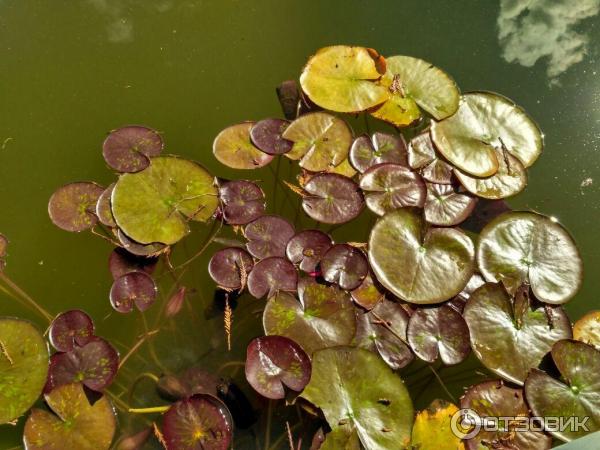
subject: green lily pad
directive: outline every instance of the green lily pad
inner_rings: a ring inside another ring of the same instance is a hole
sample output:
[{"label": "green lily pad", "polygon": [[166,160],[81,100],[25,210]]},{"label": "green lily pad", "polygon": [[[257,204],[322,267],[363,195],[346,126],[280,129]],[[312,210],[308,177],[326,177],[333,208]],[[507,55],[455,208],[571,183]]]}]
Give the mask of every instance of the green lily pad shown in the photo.
[{"label": "green lily pad", "polygon": [[149,167],[138,173],[130,173],[122,175],[114,188],[112,196],[112,211],[117,224],[126,235],[139,243],[146,244],[158,242],[170,245],[176,243],[189,232],[188,220],[204,221],[211,217],[218,206],[217,189],[214,184],[214,178],[202,167],[194,162],[170,156],[153,158]]},{"label": "green lily pad", "polygon": [[267,165],[273,160],[274,156],[263,152],[252,143],[250,132],[255,124],[254,122],[243,122],[224,129],[218,134],[213,143],[213,153],[217,160],[226,166],[235,169],[256,169]]},{"label": "green lily pad", "polygon": [[369,312],[357,314],[357,330],[355,338],[356,345],[379,354],[382,358],[392,369],[397,370],[406,366],[413,361],[414,356],[407,342],[407,328],[409,321],[409,316],[399,303],[384,299]]},{"label": "green lily pad", "polygon": [[45,384],[48,371],[49,357],[47,345],[39,331],[29,322],[21,319],[4,317],[0,319],[0,424],[11,422],[18,418],[30,408],[41,394]]},{"label": "green lily pad", "polygon": [[313,368],[311,380],[301,396],[321,409],[332,429],[344,425],[355,427],[361,443],[366,449],[374,450],[404,449],[409,446],[413,421],[413,409],[412,402],[402,379],[391,370],[377,355],[364,349],[349,347],[334,347],[317,351],[313,355]]},{"label": "green lily pad", "polygon": [[428,223],[441,226],[451,226],[456,225],[464,221],[471,213],[477,204],[477,199],[470,195],[457,192],[452,185],[442,184],[435,184],[427,183],[427,196],[424,209],[425,218]]},{"label": "green lily pad", "polygon": [[386,58],[387,68],[386,73],[380,83],[387,88],[391,95],[390,99],[379,108],[373,112],[373,116],[389,122],[397,126],[407,125],[419,118],[421,114],[417,105],[432,115],[435,119],[440,120],[453,114],[458,108],[460,93],[454,81],[451,77],[440,69],[423,60],[408,56],[394,56]]},{"label": "green lily pad", "polygon": [[290,294],[281,292],[269,299],[263,314],[263,326],[267,335],[278,335],[287,337],[297,342],[310,356],[315,350],[338,345],[348,345],[352,340],[356,330],[356,319],[353,305],[348,293],[336,287],[323,285],[307,280],[301,280],[298,291],[300,297],[300,301]]},{"label": "green lily pad", "polygon": [[303,90],[314,103],[325,109],[338,112],[357,112],[365,110],[382,103],[387,99],[389,95],[386,88],[375,83],[385,72],[385,61],[372,49],[361,47],[354,47],[338,45],[323,48],[310,58],[300,77],[300,83]]},{"label": "green lily pad", "polygon": [[551,350],[552,358],[561,375],[561,380],[555,379],[542,370],[534,369],[530,372],[525,383],[525,395],[534,415],[546,418],[545,423],[548,427],[548,418],[555,417],[578,419],[578,423],[585,423],[586,429],[568,427],[564,430],[551,432],[553,436],[564,441],[568,441],[581,437],[586,434],[600,430],[600,351],[591,346],[581,342],[570,340],[563,340],[556,343]]},{"label": "green lily pad", "polygon": [[526,167],[531,166],[541,153],[543,145],[542,134],[537,126],[524,111],[510,100],[498,94],[487,92],[476,92],[463,95],[457,113],[439,122],[433,122],[431,130],[432,138],[437,148],[445,158],[464,172],[479,177],[488,177],[495,174],[500,167],[496,149],[504,149],[517,158]]},{"label": "green lily pad", "polygon": [[495,149],[496,155],[498,162],[498,170],[494,175],[485,178],[473,177],[457,169],[454,172],[460,183],[470,192],[480,197],[491,199],[501,199],[516,195],[522,191],[527,185],[527,173],[525,168],[517,158],[505,150]]},{"label": "green lily pad", "polygon": [[318,448],[318,450],[361,450],[360,440],[359,439],[356,428],[351,426],[346,425],[336,427],[330,432],[325,435],[325,440]]},{"label": "green lily pad", "polygon": [[481,231],[477,252],[477,261],[481,272],[487,281],[496,282],[502,281],[509,291],[514,292],[516,288],[525,282],[529,283],[536,298],[547,303],[560,304],[567,302],[575,295],[582,283],[582,261],[578,250],[570,234],[552,218],[530,212],[510,212],[497,217]]},{"label": "green lily pad", "polygon": [[401,299],[412,303],[423,304],[438,303],[456,296],[466,285],[474,272],[474,249],[472,241],[458,229],[448,228],[431,228],[427,230],[424,218],[413,208],[403,208],[391,212],[379,219],[371,231],[368,254],[372,268],[377,278],[384,286]]},{"label": "green lily pad", "polygon": [[283,133],[282,137],[294,143],[292,149],[284,155],[293,160],[299,160],[300,167],[310,171],[317,172],[324,171],[337,166],[347,159],[352,142],[352,132],[344,120],[324,112],[316,112],[301,116],[290,124]]},{"label": "green lily pad", "polygon": [[546,450],[551,448],[552,439],[543,432],[531,430],[522,431],[523,422],[517,421],[510,421],[504,418],[511,417],[520,417],[524,419],[529,418],[529,409],[524,399],[524,394],[522,389],[505,386],[501,380],[484,382],[469,388],[461,399],[460,405],[462,409],[469,410],[469,418],[485,420],[485,418],[497,418],[499,426],[508,430],[504,431],[496,431],[488,430],[480,423],[475,425],[475,429],[470,432],[476,435],[464,441],[468,450],[493,449]]},{"label": "green lily pad", "polygon": [[547,307],[531,305],[527,286],[519,290],[513,299],[500,284],[487,283],[472,293],[465,307],[463,314],[469,327],[471,343],[474,352],[484,365],[502,377],[517,384],[522,384],[531,368],[536,367],[555,342],[571,337],[571,327],[569,319],[561,307]]},{"label": "green lily pad", "polygon": [[109,450],[116,427],[116,419],[114,411],[110,403],[104,396],[91,405],[80,383],[61,385],[45,396],[46,402],[53,412],[39,409],[33,409],[25,425],[24,436],[24,442],[27,450],[55,450],[66,449],[89,450]]},{"label": "green lily pad", "polygon": [[419,412],[416,416],[412,432],[412,445],[415,450],[466,450],[460,438],[452,432],[451,425],[452,416],[459,411],[457,406],[442,400],[435,400],[424,410]]}]

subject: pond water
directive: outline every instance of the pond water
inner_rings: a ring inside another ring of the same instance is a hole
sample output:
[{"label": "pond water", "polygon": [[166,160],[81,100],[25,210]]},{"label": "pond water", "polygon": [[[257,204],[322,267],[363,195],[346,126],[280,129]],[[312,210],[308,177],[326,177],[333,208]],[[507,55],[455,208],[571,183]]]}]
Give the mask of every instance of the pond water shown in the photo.
[{"label": "pond water", "polygon": [[[545,132],[545,151],[530,172],[528,189],[510,202],[516,208],[530,209],[554,216],[572,232],[583,254],[586,276],[582,290],[565,308],[573,321],[590,309],[600,309],[600,249],[597,231],[600,213],[600,0],[512,2],[382,0],[369,2],[357,0],[304,1],[108,0],[0,0],[0,231],[10,239],[6,274],[52,314],[71,308],[84,308],[96,321],[98,334],[111,340],[124,355],[145,331],[161,327],[160,333],[131,357],[112,389],[117,397],[141,407],[158,403],[146,379],[128,400],[127,388],[139,373],[173,371],[198,362],[213,370],[244,357],[247,340],[260,333],[259,303],[242,297],[235,312],[233,350],[226,352],[221,313],[209,311],[215,286],[205,273],[210,251],[193,261],[181,282],[192,290],[184,314],[169,322],[156,323],[152,312],[143,321],[139,314],[121,315],[114,313],[107,299],[111,280],[106,263],[112,246],[88,233],[70,234],[56,228],[47,217],[47,199],[58,186],[74,180],[94,180],[106,186],[114,178],[102,159],[101,144],[108,131],[124,124],[145,124],[162,131],[168,152],[199,161],[215,174],[227,178],[246,176],[260,180],[269,199],[276,195],[278,205],[270,210],[293,214],[296,208],[276,185],[269,168],[245,175],[223,167],[212,157],[211,141],[222,128],[241,121],[281,115],[273,88],[284,79],[297,78],[307,57],[320,47],[333,44],[357,44],[375,48],[384,55],[405,54],[421,57],[447,70],[463,91],[488,90],[500,92],[524,107]],[[173,258],[180,262],[200,248],[209,228],[199,226],[179,247]],[[34,314],[0,292],[0,314],[29,318],[42,328],[47,325]],[[368,215],[334,232],[338,239],[365,241]],[[236,449],[255,449],[255,436],[263,447],[264,416],[254,431],[242,433]],[[0,427],[0,448],[19,448],[21,428]],[[270,443],[275,443],[284,431],[282,416],[276,415]],[[137,430],[141,424],[121,416],[122,430]],[[223,367],[221,373],[239,379],[239,368],[233,364]],[[173,283],[166,274],[159,278],[164,297]],[[434,388],[416,402],[421,407],[437,394]],[[280,177],[290,177],[287,160],[280,167]],[[455,393],[469,381],[457,380],[452,384]]]}]

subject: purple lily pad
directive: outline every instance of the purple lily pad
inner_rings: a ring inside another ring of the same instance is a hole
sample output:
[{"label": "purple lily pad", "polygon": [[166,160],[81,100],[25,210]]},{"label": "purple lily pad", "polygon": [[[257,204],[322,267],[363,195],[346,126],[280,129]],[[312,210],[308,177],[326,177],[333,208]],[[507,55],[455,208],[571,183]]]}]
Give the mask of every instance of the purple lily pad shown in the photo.
[{"label": "purple lily pad", "polygon": [[180,450],[228,450],[232,442],[233,434],[233,422],[227,407],[218,399],[212,396],[204,394],[198,394],[174,403],[164,415],[163,419],[162,430],[167,449]]},{"label": "purple lily pad", "polygon": [[452,185],[442,184],[435,184],[427,183],[427,197],[424,209],[425,217],[427,222],[435,225],[444,226],[451,226],[456,225],[462,222],[471,214],[477,203],[477,198],[470,195],[457,192]]},{"label": "purple lily pad", "polygon": [[97,203],[99,198],[104,191],[104,188],[97,184],[92,182],[76,182],[62,186],[53,193],[48,204],[48,212],[51,220],[55,225],[64,230],[74,232],[79,232],[91,228],[98,222],[98,218],[95,213]]},{"label": "purple lily pad", "polygon": [[370,167],[362,176],[360,182],[360,187],[364,193],[367,206],[374,212],[379,215],[384,215],[386,212],[400,208],[409,206],[424,207],[427,192],[425,184],[420,176],[406,167],[396,164],[387,163]]},{"label": "purple lily pad", "polygon": [[308,383],[311,375],[311,365],[309,356],[297,343],[290,339],[282,336],[263,336],[255,339],[248,344],[245,370],[246,378],[250,384],[258,393],[267,398],[274,399],[283,399],[286,395],[286,388],[300,393]]},{"label": "purple lily pad", "polygon": [[423,308],[417,309],[410,318],[407,331],[408,341],[412,349],[418,357],[427,362],[431,363],[440,358],[445,365],[453,365],[462,362],[470,352],[469,329],[461,314],[449,306],[445,305],[439,307]]},{"label": "purple lily pad", "polygon": [[352,166],[361,173],[363,173],[372,166],[383,163],[394,163],[407,166],[408,164],[406,143],[402,135],[395,135],[377,132],[371,138],[365,135],[357,137],[352,144],[349,155],[349,159]]},{"label": "purple lily pad", "polygon": [[218,251],[211,258],[208,269],[211,277],[218,285],[226,289],[243,289],[247,283],[248,276],[254,265],[253,259],[247,251],[237,247],[230,247]]},{"label": "purple lily pad", "polygon": [[175,401],[190,397],[196,394],[207,394],[217,396],[217,388],[220,382],[219,378],[201,367],[197,366],[193,366],[176,375],[163,375],[157,383],[157,390],[161,396],[170,401]]},{"label": "purple lily pad", "polygon": [[250,131],[250,136],[253,144],[262,151],[270,155],[280,155],[289,152],[293,146],[293,142],[283,138],[282,135],[285,130],[289,125],[290,122],[282,119],[271,118],[262,120],[254,124]]},{"label": "purple lily pad", "polygon": [[303,197],[302,206],[307,215],[313,219],[319,222],[331,224],[339,224],[347,222],[358,216],[364,207],[364,201],[362,193],[358,185],[351,179],[341,175],[329,173],[319,173],[311,178],[304,186],[305,195]]},{"label": "purple lily pad", "polygon": [[114,281],[110,291],[110,300],[111,304],[116,311],[123,313],[128,313],[132,311],[134,306],[140,311],[144,311],[150,307],[155,301],[157,294],[157,288],[153,279],[146,272],[131,272],[123,275]]},{"label": "purple lily pad", "polygon": [[286,259],[281,257],[269,257],[258,262],[249,273],[248,280],[248,287],[250,294],[257,298],[261,298],[266,295],[268,299],[281,290],[291,292],[296,291],[298,278],[296,269],[293,264]]},{"label": "purple lily pad", "polygon": [[110,271],[114,280],[130,272],[141,271],[151,274],[154,272],[158,259],[157,257],[145,257],[136,255],[129,252],[123,248],[117,247],[110,254],[108,263]]},{"label": "purple lily pad", "polygon": [[72,350],[75,345],[82,346],[94,339],[94,325],[92,320],[85,312],[76,309],[60,313],[52,322],[49,329],[49,338],[50,342],[55,349],[61,352],[66,352]]},{"label": "purple lily pad", "polygon": [[264,193],[258,185],[249,181],[240,180],[223,183],[219,190],[220,197],[223,207],[223,216],[226,222],[231,225],[244,225],[262,216],[265,210],[265,204]]},{"label": "purple lily pad", "polygon": [[81,382],[90,389],[96,391],[101,391],[110,385],[117,373],[119,364],[119,354],[108,342],[101,338],[95,337],[83,346],[74,346],[70,351],[55,353],[50,359],[50,363],[47,382],[44,392],[48,393],[59,386],[75,382]]},{"label": "purple lily pad", "polygon": [[363,252],[355,247],[347,244],[336,244],[326,252],[321,261],[321,269],[323,277],[327,282],[338,284],[342,289],[349,290],[357,288],[362,282],[367,275],[369,270],[369,264]]},{"label": "purple lily pad", "polygon": [[136,241],[128,237],[126,234],[119,229],[117,231],[117,237],[119,241],[123,246],[126,251],[134,255],[148,257],[154,257],[161,254],[168,250],[169,246],[165,244],[157,242],[148,244],[143,244]]},{"label": "purple lily pad", "polygon": [[414,360],[414,356],[407,342],[406,334],[409,321],[409,316],[402,306],[398,303],[386,299],[379,303],[370,311],[358,314],[356,340],[357,345],[379,354],[388,365],[395,370],[404,367]]},{"label": "purple lily pad", "polygon": [[138,172],[144,169],[150,165],[150,158],[160,154],[164,146],[162,138],[158,132],[152,129],[142,126],[127,126],[112,131],[105,140],[103,144],[103,155],[105,160],[110,167],[119,172]]},{"label": "purple lily pad", "polygon": [[441,158],[431,138],[429,130],[428,130],[412,138],[408,146],[408,161],[411,168],[418,169],[422,177],[429,182],[439,184],[451,184],[453,176],[453,167]]},{"label": "purple lily pad", "polygon": [[254,220],[245,227],[244,234],[248,242],[246,246],[251,255],[258,259],[262,259],[273,256],[285,257],[286,253],[286,247],[290,239],[294,236],[295,232],[293,225],[288,221],[282,217],[271,215],[266,215]]},{"label": "purple lily pad", "polygon": [[106,226],[113,228],[117,227],[114,217],[112,213],[111,204],[111,195],[116,183],[112,183],[112,184],[108,186],[100,196],[97,201],[95,213],[101,223]]},{"label": "purple lily pad", "polygon": [[319,230],[305,230],[300,232],[290,239],[287,245],[286,252],[287,258],[305,272],[312,273],[316,271],[317,267],[326,251],[333,245],[333,241],[329,235]]}]

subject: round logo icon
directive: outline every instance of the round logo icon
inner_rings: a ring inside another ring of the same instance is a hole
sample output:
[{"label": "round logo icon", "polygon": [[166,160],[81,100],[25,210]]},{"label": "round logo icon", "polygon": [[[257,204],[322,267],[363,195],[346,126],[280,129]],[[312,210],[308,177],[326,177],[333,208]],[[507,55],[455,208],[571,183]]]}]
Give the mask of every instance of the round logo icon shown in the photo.
[{"label": "round logo icon", "polygon": [[480,432],[482,425],[482,420],[478,413],[471,409],[460,409],[454,413],[451,419],[451,429],[454,435],[459,438],[468,440],[476,436]]}]

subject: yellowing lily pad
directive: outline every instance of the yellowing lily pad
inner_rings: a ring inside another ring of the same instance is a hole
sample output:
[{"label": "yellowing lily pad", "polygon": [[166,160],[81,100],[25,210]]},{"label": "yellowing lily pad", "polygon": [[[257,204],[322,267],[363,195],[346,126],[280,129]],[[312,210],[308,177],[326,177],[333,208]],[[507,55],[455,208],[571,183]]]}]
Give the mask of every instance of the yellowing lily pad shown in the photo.
[{"label": "yellowing lily pad", "polygon": [[389,122],[397,126],[407,125],[419,118],[421,114],[418,106],[426,111],[439,121],[453,114],[457,110],[460,96],[459,90],[451,77],[440,69],[423,60],[408,56],[393,56],[386,59],[387,65],[387,71],[380,83],[390,91],[390,99],[379,108],[372,113],[373,116]]},{"label": "yellowing lily pad", "polygon": [[374,49],[338,45],[323,48],[310,58],[303,71],[300,78],[300,83],[303,90],[312,102],[325,109],[338,112],[359,112],[370,108],[386,101],[389,95],[386,88],[375,82],[385,73],[385,62]]},{"label": "yellowing lily pad", "polygon": [[311,379],[301,396],[321,409],[329,425],[333,428],[343,425],[355,427],[361,443],[366,449],[375,450],[405,449],[409,446],[413,419],[413,405],[407,390],[401,378],[396,374],[375,354],[365,349],[350,347],[334,347],[317,351],[313,355],[313,367]]},{"label": "yellowing lily pad", "polygon": [[39,409],[34,409],[25,424],[24,441],[27,450],[59,450],[66,449],[89,450],[109,450],[116,427],[116,418],[111,404],[104,396],[91,405],[80,383],[61,385],[45,396],[46,403],[54,413]]},{"label": "yellowing lily pad", "polygon": [[49,361],[48,347],[39,331],[29,322],[24,320],[6,317],[0,319],[0,424],[11,422],[18,418],[30,408],[39,397],[45,385]]},{"label": "yellowing lily pad", "polygon": [[263,152],[252,143],[250,132],[254,125],[254,122],[244,122],[239,124],[233,125],[223,130],[218,134],[213,143],[213,153],[217,160],[226,166],[235,169],[254,169],[262,167],[271,162],[274,156]]},{"label": "yellowing lily pad", "polygon": [[543,144],[542,134],[533,120],[519,107],[510,100],[498,94],[486,92],[476,92],[463,95],[457,112],[446,119],[432,124],[431,133],[433,141],[442,155],[461,170],[476,177],[488,177],[497,173],[500,164],[496,150],[503,149],[514,156],[526,167],[531,166],[541,153]]},{"label": "yellowing lily pad", "polygon": [[429,450],[464,450],[465,447],[461,439],[454,434],[451,429],[451,424],[452,416],[459,411],[457,406],[442,400],[434,400],[428,408],[417,413],[413,427],[412,436],[412,445],[414,449]]},{"label": "yellowing lily pad", "polygon": [[573,333],[574,339],[581,341],[594,346],[598,349],[600,349],[600,311],[591,311],[579,319],[573,326]]},{"label": "yellowing lily pad", "polygon": [[346,123],[340,118],[324,112],[316,112],[301,116],[290,124],[282,134],[283,138],[294,142],[292,150],[284,155],[293,160],[299,160],[300,167],[313,172],[325,171],[340,165],[347,159],[352,141],[352,132]]},{"label": "yellowing lily pad", "polygon": [[217,190],[214,184],[214,178],[201,166],[194,162],[170,156],[153,158],[149,167],[138,173],[123,174],[115,186],[112,196],[112,211],[117,224],[128,237],[142,244],[158,242],[170,245],[176,243],[189,232],[188,220],[204,221],[211,217],[218,205]]}]

